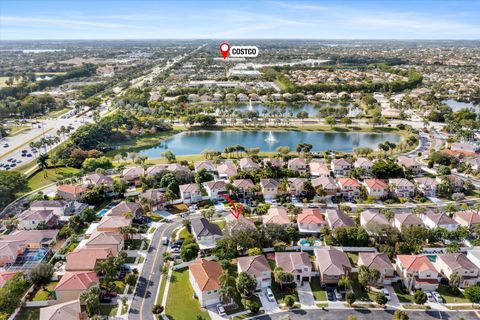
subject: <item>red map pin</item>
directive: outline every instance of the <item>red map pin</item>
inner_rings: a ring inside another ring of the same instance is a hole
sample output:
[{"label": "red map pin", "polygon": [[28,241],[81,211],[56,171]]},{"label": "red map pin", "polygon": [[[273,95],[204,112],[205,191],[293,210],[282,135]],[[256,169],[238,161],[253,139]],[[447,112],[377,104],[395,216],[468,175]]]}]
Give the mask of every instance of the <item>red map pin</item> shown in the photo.
[{"label": "red map pin", "polygon": [[225,42],[220,45],[220,52],[225,60],[228,55],[230,49],[230,45],[226,42]]}]

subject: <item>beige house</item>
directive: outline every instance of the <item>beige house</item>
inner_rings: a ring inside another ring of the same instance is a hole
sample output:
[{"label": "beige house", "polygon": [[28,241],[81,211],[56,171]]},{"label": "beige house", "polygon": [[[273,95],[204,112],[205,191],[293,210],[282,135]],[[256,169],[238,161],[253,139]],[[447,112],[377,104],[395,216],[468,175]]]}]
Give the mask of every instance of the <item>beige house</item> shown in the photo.
[{"label": "beige house", "polygon": [[420,290],[425,291],[434,291],[438,288],[439,282],[439,273],[426,255],[397,255],[396,270],[400,276],[405,287],[410,291]]},{"label": "beige house", "polygon": [[214,173],[216,172],[216,169],[212,161],[208,160],[201,160],[203,161],[198,161],[194,163],[194,168],[195,172],[197,172],[203,169],[205,169],[207,172]]},{"label": "beige house", "polygon": [[202,259],[198,259],[189,265],[189,280],[194,291],[195,295],[199,302],[201,307],[205,307],[217,304],[221,302],[220,289],[220,277],[223,271],[219,262]]},{"label": "beige house", "polygon": [[453,274],[456,273],[459,277],[458,287],[465,288],[474,285],[478,283],[479,269],[473,262],[469,260],[465,254],[461,253],[450,253],[446,254],[438,254],[434,265],[439,272],[444,276],[450,280]]},{"label": "beige house", "polygon": [[288,183],[287,192],[292,195],[299,195],[303,193],[304,191],[304,185],[307,180],[308,179],[302,178],[288,178]]},{"label": "beige house", "polygon": [[81,293],[86,290],[92,285],[98,284],[99,280],[95,272],[66,272],[61,278],[54,290],[57,302],[65,302],[73,300],[78,299]]},{"label": "beige house", "polygon": [[264,224],[271,224],[288,225],[292,224],[287,213],[287,209],[284,207],[270,207],[266,215],[262,216],[262,220]]},{"label": "beige house", "polygon": [[366,229],[368,233],[375,233],[379,231],[381,229],[386,227],[390,225],[390,224],[387,218],[382,214],[381,213],[370,210],[365,210],[360,213],[360,225]]},{"label": "beige house", "polygon": [[316,160],[312,160],[309,164],[310,172],[311,176],[314,177],[330,176],[330,171],[327,165],[324,163]]},{"label": "beige house", "polygon": [[119,251],[123,250],[124,244],[124,236],[118,232],[99,232],[95,230],[90,236],[85,245],[85,248],[106,248],[110,249],[113,255],[117,255]]},{"label": "beige house", "polygon": [[80,302],[77,297],[76,300],[65,302],[60,304],[56,304],[48,307],[40,308],[40,314],[39,319],[42,320],[85,320],[88,318],[86,313],[82,312]]},{"label": "beige house", "polygon": [[255,169],[259,169],[260,167],[261,166],[250,158],[243,158],[239,160],[239,166],[242,171],[246,171],[247,172],[251,171]]},{"label": "beige house", "polygon": [[253,196],[254,194],[253,189],[254,191],[254,184],[251,179],[236,179],[238,180],[233,180],[232,184],[238,189],[238,195],[242,198],[249,198]]},{"label": "beige house", "polygon": [[87,190],[87,189],[81,186],[79,186],[68,184],[62,184],[64,185],[59,185],[57,189],[57,196],[61,198],[62,199],[69,200],[73,200],[77,201],[80,200],[83,195]]},{"label": "beige house", "polygon": [[197,184],[195,183],[189,183],[191,184],[187,184],[181,185],[179,186],[180,192],[180,196],[184,203],[188,203],[189,204],[198,202],[202,200],[202,196],[201,191]]},{"label": "beige house", "polygon": [[324,248],[314,250],[315,259],[320,275],[320,280],[321,284],[338,284],[338,282],[342,276],[348,276],[351,271],[352,267],[348,257],[345,252],[339,250],[332,247],[322,247]]},{"label": "beige house", "polygon": [[308,169],[307,163],[306,162],[304,158],[293,158],[289,160],[287,164],[288,169],[294,171],[301,173],[306,173]]},{"label": "beige house", "polygon": [[391,190],[397,197],[402,198],[410,198],[414,197],[415,193],[415,186],[413,183],[406,179],[402,178],[398,178],[394,179],[389,179],[389,185],[391,186]]},{"label": "beige house", "polygon": [[393,224],[400,232],[403,228],[413,226],[423,226],[423,222],[422,221],[418,216],[413,213],[398,213],[394,215]]},{"label": "beige house", "polygon": [[437,194],[437,189],[439,184],[436,179],[428,177],[420,177],[418,178],[414,178],[414,180],[417,185],[418,190],[425,196],[428,197],[435,197]]},{"label": "beige house", "polygon": [[335,176],[348,176],[349,173],[351,169],[351,164],[346,159],[342,158],[338,159],[335,159],[331,161],[331,169]]},{"label": "beige house", "polygon": [[385,253],[361,252],[359,253],[358,266],[365,266],[369,269],[374,269],[379,271],[381,275],[380,280],[379,278],[378,284],[386,285],[391,284],[393,277],[394,279],[395,271],[393,264]]},{"label": "beige house", "polygon": [[210,249],[214,247],[217,240],[219,240],[222,236],[222,232],[217,224],[209,222],[206,218],[201,218],[197,219],[191,219],[191,227],[192,233],[197,241],[199,245],[200,249]]},{"label": "beige house", "polygon": [[359,169],[361,169],[366,175],[370,175],[373,166],[373,162],[367,158],[361,157],[359,157],[354,163],[354,168]]},{"label": "beige house", "polygon": [[355,226],[355,223],[351,217],[345,214],[337,209],[327,209],[326,208],[325,213],[326,220],[330,229],[334,229],[338,227],[351,227]]},{"label": "beige house", "polygon": [[280,182],[276,179],[272,179],[269,178],[265,179],[261,179],[260,182],[261,190],[263,195],[265,199],[273,199],[277,196],[279,192],[278,189],[280,185]]},{"label": "beige house", "polygon": [[471,210],[468,210],[464,211],[458,211],[454,213],[454,219],[460,226],[469,227],[480,225],[480,215],[477,211]]},{"label": "beige house", "polygon": [[293,274],[294,280],[300,285],[305,281],[311,282],[312,272],[312,265],[309,258],[308,254],[304,252],[275,252],[275,258],[276,266],[282,268],[286,272]]},{"label": "beige house", "polygon": [[410,170],[414,173],[412,174],[418,175],[422,173],[421,165],[420,163],[415,160],[417,159],[407,156],[399,156],[397,159],[398,164],[399,164],[405,168]]},{"label": "beige house", "polygon": [[26,210],[17,216],[18,224],[18,229],[29,230],[36,229],[38,226],[43,224],[47,226],[52,225],[54,217],[56,217],[53,212],[53,210]]},{"label": "beige house", "polygon": [[209,198],[213,200],[224,199],[221,195],[221,194],[225,194],[227,193],[226,188],[226,182],[223,180],[219,180],[215,181],[211,181],[204,184],[205,189]]},{"label": "beige house", "polygon": [[255,256],[251,256],[241,257],[237,258],[237,269],[238,273],[245,272],[252,276],[256,279],[257,283],[256,290],[259,290],[270,287],[271,285],[272,272],[267,260],[264,255],[257,255]]},{"label": "beige house", "polygon": [[237,171],[237,166],[232,162],[231,161],[227,161],[217,166],[217,170],[219,178],[227,179],[237,174],[238,170]]},{"label": "beige house", "polygon": [[315,189],[322,188],[327,196],[336,196],[338,193],[338,187],[336,181],[332,177],[328,176],[322,176],[317,178],[316,178],[311,181],[312,185]]}]

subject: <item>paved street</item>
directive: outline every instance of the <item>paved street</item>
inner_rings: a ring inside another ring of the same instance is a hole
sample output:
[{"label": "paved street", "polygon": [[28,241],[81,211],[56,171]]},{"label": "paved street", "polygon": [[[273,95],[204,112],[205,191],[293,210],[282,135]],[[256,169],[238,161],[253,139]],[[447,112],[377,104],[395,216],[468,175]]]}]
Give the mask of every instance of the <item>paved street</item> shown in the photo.
[{"label": "paved street", "polygon": [[[253,319],[262,320],[272,319],[277,320],[294,320],[298,319],[325,320],[344,320],[350,315],[354,315],[357,320],[388,320],[392,319],[394,310],[352,310],[330,309],[324,310],[309,309],[305,310],[298,310],[287,312],[278,313],[273,315],[267,315],[256,317]],[[479,319],[475,313],[476,312],[470,312],[452,311],[448,312],[442,311],[407,311],[410,320],[425,320],[442,319],[455,320],[466,319],[470,320]]]},{"label": "paved street", "polygon": [[180,220],[174,222],[164,224],[157,228],[153,237],[145,260],[143,269],[140,275],[128,316],[129,319],[154,320],[151,310],[156,301],[155,301],[160,281],[161,271],[160,273],[159,267],[163,264],[162,255],[166,250],[166,247],[161,244],[162,237],[166,237],[170,238],[173,230],[181,225],[182,221]]}]

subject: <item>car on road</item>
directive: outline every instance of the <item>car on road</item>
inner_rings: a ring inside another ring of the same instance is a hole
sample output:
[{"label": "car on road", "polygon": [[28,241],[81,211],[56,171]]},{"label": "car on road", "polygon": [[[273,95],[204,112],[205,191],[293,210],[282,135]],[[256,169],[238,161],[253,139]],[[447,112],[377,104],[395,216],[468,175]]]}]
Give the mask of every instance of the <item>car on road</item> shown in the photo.
[{"label": "car on road", "polygon": [[437,302],[438,303],[440,304],[444,302],[442,296],[437,292],[436,291],[432,292],[432,294],[433,296]]},{"label": "car on road", "polygon": [[265,295],[270,302],[273,302],[275,299],[274,295],[273,294],[273,293],[270,288],[267,288],[265,292]]},{"label": "car on road", "polygon": [[389,302],[391,299],[391,297],[389,292],[385,287],[384,289],[383,287],[382,292]]},{"label": "car on road", "polygon": [[162,240],[162,245],[163,245],[167,246],[169,243],[169,241],[168,237],[163,237]]},{"label": "car on road", "polygon": [[7,143],[3,145],[4,148],[8,148],[9,146],[9,144]]},{"label": "car on road", "polygon": [[219,303],[216,307],[217,310],[219,315],[221,316],[225,316],[226,314],[224,307],[220,304]]}]

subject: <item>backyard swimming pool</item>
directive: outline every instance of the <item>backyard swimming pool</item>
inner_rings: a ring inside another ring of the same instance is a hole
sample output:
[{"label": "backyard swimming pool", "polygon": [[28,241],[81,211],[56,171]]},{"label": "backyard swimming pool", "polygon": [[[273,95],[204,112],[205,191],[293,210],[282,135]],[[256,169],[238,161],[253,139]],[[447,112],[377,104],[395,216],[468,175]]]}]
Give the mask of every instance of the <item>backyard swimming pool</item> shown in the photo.
[{"label": "backyard swimming pool", "polygon": [[99,217],[103,217],[109,210],[110,209],[103,209],[97,213],[98,218]]}]

